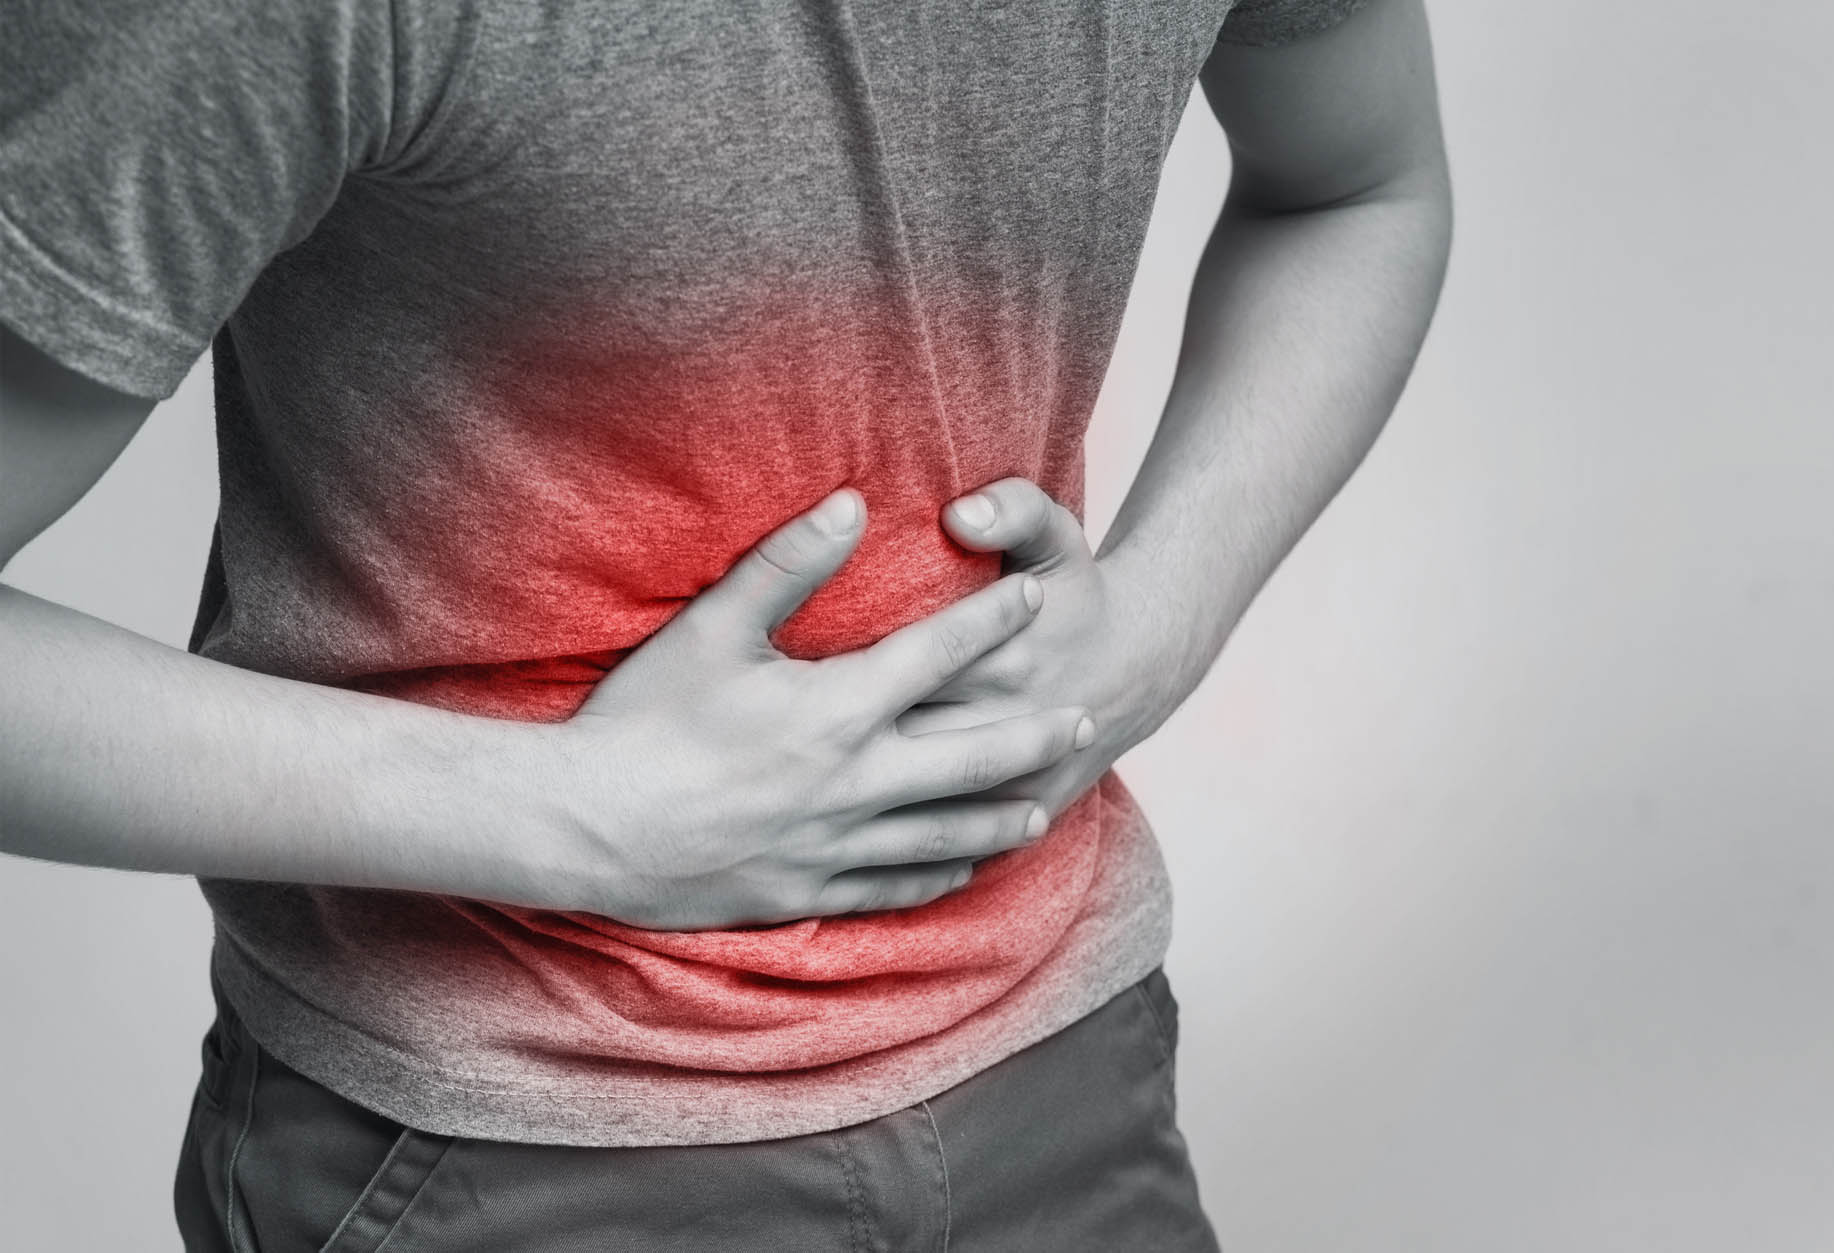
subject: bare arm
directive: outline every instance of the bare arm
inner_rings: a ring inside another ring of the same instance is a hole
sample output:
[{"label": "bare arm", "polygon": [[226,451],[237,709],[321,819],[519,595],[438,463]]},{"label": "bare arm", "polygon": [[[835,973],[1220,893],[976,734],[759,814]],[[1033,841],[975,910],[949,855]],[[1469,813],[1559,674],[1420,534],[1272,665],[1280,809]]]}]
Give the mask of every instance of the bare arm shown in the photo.
[{"label": "bare arm", "polygon": [[1164,625],[1151,680],[1161,687],[1155,704],[1167,717],[1201,680],[1255,594],[1359,464],[1397,402],[1430,323],[1449,257],[1453,211],[1422,0],[1370,0],[1364,7],[1317,36],[1276,48],[1217,46],[1203,70],[1202,87],[1229,140],[1234,166],[1229,194],[1196,273],[1177,370],[1154,441],[1097,557],[1156,605],[1148,620]]},{"label": "bare arm", "polygon": [[[1043,832],[1029,801],[953,799],[1075,753],[1082,707],[1041,709],[969,729],[906,738],[894,718],[984,652],[1027,628],[1035,611],[1018,576],[1004,579],[859,651],[816,662],[791,660],[770,647],[767,636],[851,555],[865,521],[857,492],[833,498],[854,505],[854,520],[831,533],[807,512],[779,527],[613,671],[566,724],[534,725],[472,717],[395,700],[251,672],[190,654],[0,584],[0,851],[74,863],[149,871],[424,891],[609,915],[638,925],[691,929],[917,905],[961,886],[975,859],[1027,843]],[[96,385],[0,330],[0,566],[82,496],[132,438],[152,404]]]},{"label": "bare arm", "polygon": [[[494,748],[487,723],[413,705],[246,672],[188,654],[0,583],[0,850],[55,860],[141,870],[456,891],[498,881],[506,891],[529,890],[506,855],[514,846],[481,838],[493,822],[508,824],[516,799],[482,767]],[[152,401],[114,391],[67,369],[0,327],[0,567],[76,502],[113,462],[151,411]]]}]

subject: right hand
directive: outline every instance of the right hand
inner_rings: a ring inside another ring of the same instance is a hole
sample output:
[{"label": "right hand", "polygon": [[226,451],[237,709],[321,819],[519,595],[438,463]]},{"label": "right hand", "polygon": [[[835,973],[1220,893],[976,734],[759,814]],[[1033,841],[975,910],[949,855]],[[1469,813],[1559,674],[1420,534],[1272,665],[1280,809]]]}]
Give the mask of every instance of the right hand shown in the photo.
[{"label": "right hand", "polygon": [[[1030,800],[949,800],[1049,766],[1073,752],[1084,707],[1053,708],[958,729],[906,736],[894,725],[899,716],[977,658],[1029,626],[1036,610],[1025,599],[1025,575],[1013,574],[857,651],[812,661],[788,658],[767,637],[847,560],[864,528],[864,500],[844,488],[771,533],[609,673],[570,720],[544,728],[561,743],[567,781],[544,797],[563,841],[549,872],[563,905],[650,929],[697,930],[923,905],[965,884],[974,860],[1031,843],[1052,817]],[[831,533],[818,520],[825,505],[853,518]]]}]

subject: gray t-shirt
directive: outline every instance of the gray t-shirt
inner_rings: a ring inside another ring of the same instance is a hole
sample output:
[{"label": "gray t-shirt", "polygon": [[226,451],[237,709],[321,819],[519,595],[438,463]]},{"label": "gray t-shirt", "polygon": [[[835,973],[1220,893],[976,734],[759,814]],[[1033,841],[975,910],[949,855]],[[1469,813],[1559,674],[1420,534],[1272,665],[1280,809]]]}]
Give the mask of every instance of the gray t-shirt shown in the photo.
[{"label": "gray t-shirt", "polygon": [[[856,556],[773,637],[793,657],[855,649],[992,581],[1000,562],[953,546],[935,520],[942,503],[989,480],[1021,473],[1082,516],[1082,437],[1120,320],[1168,144],[1213,40],[1274,44],[1325,28],[1361,0],[816,3],[353,0],[66,0],[10,6],[0,53],[0,319],[71,367],[124,391],[161,398],[213,346],[222,497],[192,649],[227,664],[503,718],[555,719],[765,532],[844,482],[863,491],[871,519]],[[1146,819],[1111,771],[1028,849],[989,861],[964,892],[915,910],[689,935],[421,894],[204,880],[218,926],[214,971],[256,1037],[279,1058],[352,1099],[429,1132],[575,1144],[691,1143],[767,1138],[841,1126],[914,1104],[1076,1019],[1157,965],[1169,936],[1169,887]]]}]

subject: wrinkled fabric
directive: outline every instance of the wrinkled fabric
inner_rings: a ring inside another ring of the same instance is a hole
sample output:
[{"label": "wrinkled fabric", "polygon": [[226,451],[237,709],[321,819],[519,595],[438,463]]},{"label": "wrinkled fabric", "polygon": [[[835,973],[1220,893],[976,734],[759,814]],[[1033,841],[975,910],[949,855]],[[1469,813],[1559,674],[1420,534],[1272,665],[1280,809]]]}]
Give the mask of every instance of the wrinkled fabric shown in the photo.
[{"label": "wrinkled fabric", "polygon": [[[683,3],[149,0],[82,2],[12,6],[0,67],[0,316],[61,360],[121,389],[162,396],[213,346],[221,499],[191,649],[229,665],[497,718],[556,721],[764,534],[843,484],[863,493],[870,516],[856,553],[773,637],[788,655],[812,659],[864,646],[998,578],[1001,556],[961,550],[937,521],[946,502],[994,479],[1022,474],[1082,518],[1083,437],[1117,331],[1169,142],[1215,38],[1277,43],[1335,21],[1355,0],[985,3],[689,0]],[[869,1120],[937,1093],[1089,1013],[1157,965],[1169,939],[1170,885],[1147,819],[1112,770],[1060,814],[1038,844],[985,862],[968,888],[921,908],[693,934],[644,931],[612,920],[408,893],[221,880],[201,884],[218,924],[214,967],[256,1037],[282,1061],[364,1107],[429,1132],[584,1146],[716,1142],[801,1134]]]},{"label": "wrinkled fabric", "polygon": [[204,1043],[204,1062],[173,1188],[176,1214],[188,1253],[324,1248],[329,1253],[598,1253],[609,1248],[706,1253],[916,1253],[1013,1253],[1017,1251],[1217,1253],[1175,1114],[1176,1000],[1157,969],[1079,1022],[929,1100],[850,1128],[765,1142],[643,1148],[576,1148],[506,1143],[424,1133],[381,1118],[295,1072],[265,1052],[224,1004]]}]

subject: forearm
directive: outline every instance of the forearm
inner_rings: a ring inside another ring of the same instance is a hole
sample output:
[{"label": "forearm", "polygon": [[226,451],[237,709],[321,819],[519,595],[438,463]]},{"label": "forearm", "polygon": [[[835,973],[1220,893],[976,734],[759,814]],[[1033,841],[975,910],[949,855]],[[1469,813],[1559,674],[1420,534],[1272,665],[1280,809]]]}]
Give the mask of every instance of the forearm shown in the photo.
[{"label": "forearm", "polygon": [[518,798],[536,788],[505,759],[511,725],[363,694],[253,673],[181,652],[75,611],[0,584],[0,851],[64,862],[149,871],[473,894],[480,884],[518,885],[528,874],[517,838]]},{"label": "forearm", "polygon": [[1261,214],[1228,202],[1196,271],[1179,360],[1162,418],[1144,462],[1097,556],[1141,597],[1157,708],[1167,717],[1201,680],[1260,588],[1360,463],[1399,398],[1433,314],[1445,271],[1451,231],[1450,199],[1442,167],[1354,202],[1302,212]]}]

